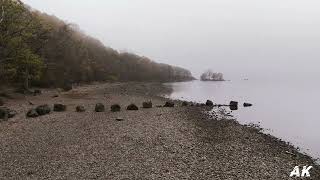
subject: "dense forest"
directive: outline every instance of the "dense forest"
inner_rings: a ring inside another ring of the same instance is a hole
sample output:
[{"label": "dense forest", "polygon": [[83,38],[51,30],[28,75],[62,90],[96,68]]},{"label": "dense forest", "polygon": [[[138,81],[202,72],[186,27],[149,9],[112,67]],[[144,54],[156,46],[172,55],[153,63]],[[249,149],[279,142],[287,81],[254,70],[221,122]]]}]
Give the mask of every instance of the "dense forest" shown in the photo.
[{"label": "dense forest", "polygon": [[53,86],[58,87],[67,84],[97,81],[157,81],[161,82],[178,81],[183,81],[193,79],[191,73],[185,69],[164,64],[157,63],[145,57],[130,53],[121,53],[105,46],[100,41],[85,34],[79,29],[77,25],[66,23],[56,17],[35,10],[24,4],[18,0],[0,0],[0,81],[4,84],[11,84],[22,85],[25,89],[32,85],[46,87]]}]

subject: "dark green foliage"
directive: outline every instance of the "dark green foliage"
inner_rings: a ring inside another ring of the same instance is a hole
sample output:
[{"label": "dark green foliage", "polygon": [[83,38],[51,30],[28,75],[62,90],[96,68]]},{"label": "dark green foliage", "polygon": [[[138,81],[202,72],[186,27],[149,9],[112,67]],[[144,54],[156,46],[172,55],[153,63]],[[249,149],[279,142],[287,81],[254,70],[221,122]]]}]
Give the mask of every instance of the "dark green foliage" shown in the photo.
[{"label": "dark green foliage", "polygon": [[25,88],[29,88],[29,80],[33,85],[44,86],[52,86],[65,87],[69,88],[72,83],[99,81],[158,81],[162,82],[191,80],[193,77],[189,71],[178,67],[174,67],[169,65],[156,63],[147,58],[130,53],[121,53],[105,46],[99,41],[82,33],[76,25],[72,24],[67,24],[54,16],[50,16],[44,13],[32,10],[19,1],[5,0],[0,1],[0,6],[4,6],[5,11],[3,19],[0,23],[0,81],[10,83],[20,83]]}]

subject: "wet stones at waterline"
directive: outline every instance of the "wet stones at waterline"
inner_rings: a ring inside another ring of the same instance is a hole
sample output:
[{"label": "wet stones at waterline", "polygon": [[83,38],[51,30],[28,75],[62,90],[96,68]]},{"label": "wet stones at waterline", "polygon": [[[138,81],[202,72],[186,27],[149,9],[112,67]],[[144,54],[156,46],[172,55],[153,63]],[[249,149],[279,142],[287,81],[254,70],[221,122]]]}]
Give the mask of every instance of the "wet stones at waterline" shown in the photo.
[{"label": "wet stones at waterline", "polygon": [[238,102],[236,101],[230,101],[229,105],[232,106],[238,106]]},{"label": "wet stones at waterline", "polygon": [[142,104],[143,108],[152,108],[153,105],[151,101],[146,101],[148,102],[143,102]]},{"label": "wet stones at waterline", "polygon": [[167,101],[164,106],[165,107],[174,107],[175,104],[173,103],[175,102]]},{"label": "wet stones at waterline", "polygon": [[76,112],[85,112],[85,107],[81,105],[80,105],[76,107]]},{"label": "wet stones at waterline", "polygon": [[139,110],[139,108],[134,104],[129,104],[131,105],[127,106],[127,110]]},{"label": "wet stones at waterline", "polygon": [[207,100],[206,102],[206,106],[213,106],[214,105],[212,101],[211,100]]},{"label": "wet stones at waterline", "polygon": [[230,101],[229,106],[231,111],[232,110],[238,110],[238,102],[234,101]]},{"label": "wet stones at waterline", "polygon": [[60,104],[54,104],[54,106],[53,110],[56,112],[61,112],[66,111],[66,107],[67,109],[66,105]]},{"label": "wet stones at waterline", "polygon": [[95,112],[104,112],[105,110],[105,106],[101,103],[97,103],[95,107]]},{"label": "wet stones at waterline", "polygon": [[111,107],[111,111],[114,112],[119,112],[121,110],[121,106],[118,104],[113,104]]}]

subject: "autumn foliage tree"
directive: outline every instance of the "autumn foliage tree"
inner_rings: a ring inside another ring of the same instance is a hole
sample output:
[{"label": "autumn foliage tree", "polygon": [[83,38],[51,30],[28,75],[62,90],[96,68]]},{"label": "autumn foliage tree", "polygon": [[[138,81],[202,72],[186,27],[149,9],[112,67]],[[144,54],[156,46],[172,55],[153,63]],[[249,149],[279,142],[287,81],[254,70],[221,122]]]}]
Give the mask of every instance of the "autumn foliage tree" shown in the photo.
[{"label": "autumn foliage tree", "polygon": [[0,25],[0,79],[2,82],[22,84],[25,89],[29,88],[29,84],[41,86],[55,86],[57,87],[72,83],[99,81],[161,81],[161,82],[189,80],[193,78],[190,72],[185,69],[155,62],[146,57],[127,52],[121,53],[111,48],[107,47],[98,40],[91,37],[83,33],[77,25],[64,22],[56,17],[48,15],[32,9],[19,1],[7,0],[2,0],[0,6],[4,8],[4,13],[0,13],[1,22]]},{"label": "autumn foliage tree", "polygon": [[43,27],[37,17],[18,1],[2,0],[0,5],[4,10],[1,23],[0,24],[0,50],[1,80],[6,81],[22,82],[24,88],[28,89],[30,80],[40,79],[41,71],[43,64],[43,62],[39,52],[46,40],[43,39],[47,32]]}]

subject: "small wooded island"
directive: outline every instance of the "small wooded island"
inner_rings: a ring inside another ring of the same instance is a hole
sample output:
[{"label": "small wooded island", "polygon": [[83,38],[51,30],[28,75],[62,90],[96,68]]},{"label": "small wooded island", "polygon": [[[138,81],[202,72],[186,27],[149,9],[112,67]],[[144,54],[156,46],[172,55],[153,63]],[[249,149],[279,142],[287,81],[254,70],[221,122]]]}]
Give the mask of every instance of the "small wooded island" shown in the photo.
[{"label": "small wooded island", "polygon": [[200,80],[203,81],[224,81],[223,74],[221,73],[215,73],[211,70],[207,70],[207,71],[203,73],[200,77]]}]

